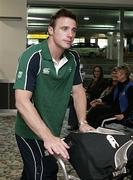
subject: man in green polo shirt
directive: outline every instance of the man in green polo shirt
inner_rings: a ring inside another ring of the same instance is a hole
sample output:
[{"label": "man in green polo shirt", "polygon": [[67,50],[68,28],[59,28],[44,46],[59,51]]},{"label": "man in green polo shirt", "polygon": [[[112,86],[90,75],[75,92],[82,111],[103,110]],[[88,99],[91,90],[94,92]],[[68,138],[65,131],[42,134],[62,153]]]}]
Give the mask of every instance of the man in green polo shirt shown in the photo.
[{"label": "man in green polo shirt", "polygon": [[[79,123],[79,131],[85,132],[89,130],[93,130],[93,128],[87,124],[86,117],[86,98],[79,70],[79,56],[75,51],[69,50],[76,34],[77,27],[75,15],[71,12],[61,8],[52,18],[48,28],[49,38],[41,43],[30,47],[20,56],[16,77],[16,81],[14,86],[15,90],[16,108],[18,109],[15,129],[18,146],[24,163],[24,167],[21,179],[24,180],[56,180],[57,178],[58,167],[55,159],[52,155],[56,154],[60,155],[65,159],[69,159],[69,155],[67,150],[69,147],[63,140],[59,138],[62,125],[70,97],[71,91],[74,100],[74,104]],[[46,154],[46,149],[49,155]]]}]

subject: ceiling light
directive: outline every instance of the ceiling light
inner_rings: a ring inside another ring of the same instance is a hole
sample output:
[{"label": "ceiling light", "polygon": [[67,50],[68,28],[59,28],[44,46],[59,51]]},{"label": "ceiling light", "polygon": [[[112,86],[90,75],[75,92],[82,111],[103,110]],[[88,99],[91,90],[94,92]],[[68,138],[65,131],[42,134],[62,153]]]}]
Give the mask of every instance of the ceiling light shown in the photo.
[{"label": "ceiling light", "polygon": [[94,27],[107,28],[114,28],[116,26],[110,25],[92,25],[90,26]]},{"label": "ceiling light", "polygon": [[117,20],[117,22],[119,25],[121,21],[119,20]]},{"label": "ceiling light", "polygon": [[37,17],[29,17],[26,19],[31,20],[51,20],[49,18],[45,18]]},{"label": "ceiling light", "polygon": [[46,8],[40,7],[40,8],[38,7],[34,8],[35,7],[30,7],[29,9],[28,7],[28,14],[36,13],[37,14],[50,14],[50,15],[57,12],[57,10],[60,10],[56,8]]},{"label": "ceiling light", "polygon": [[46,23],[28,23],[28,26],[44,26],[44,25],[48,26],[48,24]]},{"label": "ceiling light", "polygon": [[90,19],[88,16],[85,16],[83,19],[87,21]]},{"label": "ceiling light", "polygon": [[90,25],[84,25],[84,27],[88,27],[99,28],[115,28],[115,26],[111,25],[101,25],[97,24],[93,25],[89,24]]}]

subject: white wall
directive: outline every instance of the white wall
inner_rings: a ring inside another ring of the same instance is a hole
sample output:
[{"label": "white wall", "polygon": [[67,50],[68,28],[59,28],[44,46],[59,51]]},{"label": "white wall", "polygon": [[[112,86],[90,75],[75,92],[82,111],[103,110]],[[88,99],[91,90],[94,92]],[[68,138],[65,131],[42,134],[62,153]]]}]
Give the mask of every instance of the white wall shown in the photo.
[{"label": "white wall", "polygon": [[3,20],[0,18],[0,80],[6,80],[10,82],[14,81],[15,77],[16,68],[17,64],[18,58],[26,46],[26,23],[27,5],[27,1],[25,0],[0,0],[0,17],[18,17],[22,17],[22,20],[19,21],[15,20],[14,21],[10,20]]}]

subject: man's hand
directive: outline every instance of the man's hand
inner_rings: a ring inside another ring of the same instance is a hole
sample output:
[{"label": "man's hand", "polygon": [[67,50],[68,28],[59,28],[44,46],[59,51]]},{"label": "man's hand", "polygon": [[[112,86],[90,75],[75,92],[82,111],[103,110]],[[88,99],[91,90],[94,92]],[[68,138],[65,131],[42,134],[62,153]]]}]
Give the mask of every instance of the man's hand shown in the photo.
[{"label": "man's hand", "polygon": [[82,124],[79,126],[79,130],[82,132],[94,131],[96,129],[94,128],[88,124]]},{"label": "man's hand", "polygon": [[63,159],[69,159],[69,155],[67,149],[69,149],[69,146],[62,140],[64,139],[57,138],[59,137],[51,136],[44,140],[44,146],[47,150],[49,153],[49,154],[54,155],[54,154],[62,156]]}]

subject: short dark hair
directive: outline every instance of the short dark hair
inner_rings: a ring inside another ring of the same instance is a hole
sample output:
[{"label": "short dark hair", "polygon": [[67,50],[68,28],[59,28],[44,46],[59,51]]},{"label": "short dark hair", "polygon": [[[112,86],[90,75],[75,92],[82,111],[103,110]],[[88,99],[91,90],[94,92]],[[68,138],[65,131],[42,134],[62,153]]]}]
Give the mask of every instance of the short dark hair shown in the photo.
[{"label": "short dark hair", "polygon": [[61,17],[68,17],[76,21],[77,24],[77,19],[75,14],[74,14],[70,11],[66,9],[63,8],[61,9],[60,10],[55,13],[57,14],[54,14],[51,18],[51,22],[50,20],[49,26],[55,27],[56,20]]}]

